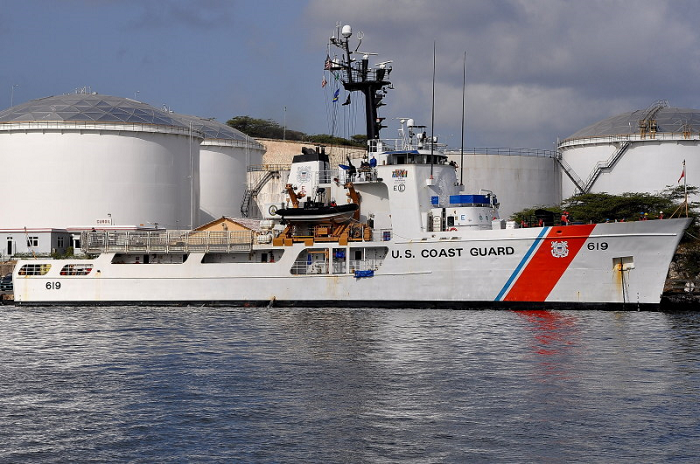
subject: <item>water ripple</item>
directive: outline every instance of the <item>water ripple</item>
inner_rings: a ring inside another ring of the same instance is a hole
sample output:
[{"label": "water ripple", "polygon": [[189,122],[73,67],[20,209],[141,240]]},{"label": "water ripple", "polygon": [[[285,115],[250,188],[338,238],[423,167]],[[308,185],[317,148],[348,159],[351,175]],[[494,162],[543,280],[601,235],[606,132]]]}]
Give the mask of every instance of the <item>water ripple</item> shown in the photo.
[{"label": "water ripple", "polygon": [[610,313],[604,312],[282,309],[246,308],[4,308],[0,315],[0,462],[410,462],[633,462],[696,461],[700,455],[700,316],[696,313]]}]

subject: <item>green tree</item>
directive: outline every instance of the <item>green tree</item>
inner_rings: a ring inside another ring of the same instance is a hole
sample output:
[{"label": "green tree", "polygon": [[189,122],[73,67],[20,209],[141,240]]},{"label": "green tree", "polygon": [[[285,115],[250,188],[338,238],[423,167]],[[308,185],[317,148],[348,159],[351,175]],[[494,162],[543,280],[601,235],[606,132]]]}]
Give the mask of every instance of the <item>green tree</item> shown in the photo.
[{"label": "green tree", "polygon": [[367,138],[366,134],[358,134],[351,136],[351,140],[355,145],[364,147],[367,146]]},{"label": "green tree", "polygon": [[[619,220],[630,221],[639,219],[646,213],[647,220],[659,218],[662,212],[666,218],[670,217],[675,211],[677,215],[683,197],[682,186],[680,196],[677,188],[670,187],[657,195],[646,193],[625,193],[618,195],[614,195],[606,193],[592,193],[577,195],[564,200],[560,206],[543,208],[552,212],[558,217],[564,211],[568,212],[572,221],[588,223],[589,222],[598,223]],[[524,220],[530,223],[534,220],[536,208],[527,208],[512,215],[510,219],[520,222]],[[694,211],[698,207],[698,203],[691,203],[688,211],[695,215]],[[688,193],[697,191],[696,187],[688,187]]]},{"label": "green tree", "polygon": [[620,195],[613,195],[606,193],[590,193],[571,197],[562,202],[562,208],[569,212],[574,221],[599,223],[607,221],[621,220],[630,221],[639,219],[645,215],[649,219],[654,219],[659,217],[662,211],[667,218],[677,207],[670,198],[660,195],[654,195],[647,193],[632,193],[628,192]]},{"label": "green tree", "polygon": [[227,121],[228,125],[252,137],[276,139],[301,140],[305,140],[305,134],[301,132],[287,129],[281,126],[276,122],[270,119],[263,119],[253,118],[249,116],[237,116]]},{"label": "green tree", "polygon": [[561,208],[557,206],[551,207],[538,206],[524,209],[511,215],[510,219],[517,222],[519,224],[524,222],[531,226],[539,224],[536,215],[536,211],[542,209],[552,212],[557,220],[558,220],[562,212]]},{"label": "green tree", "polygon": [[312,135],[308,135],[304,132],[292,130],[283,127],[278,123],[270,119],[263,119],[253,118],[249,116],[237,116],[227,121],[228,125],[252,137],[258,138],[279,139],[283,139],[297,141],[307,141],[318,144],[355,146],[366,147],[366,136],[362,135],[354,135],[350,140],[343,138],[324,134]]},{"label": "green tree", "polygon": [[308,140],[319,144],[337,145],[350,146],[354,146],[363,147],[367,145],[365,143],[356,141],[354,138],[358,136],[353,136],[353,140],[349,140],[344,138],[333,136],[325,134],[318,134],[309,136],[308,135]]},{"label": "green tree", "polygon": [[279,132],[281,138],[283,129],[275,122],[271,120],[266,120],[254,118],[247,116],[237,116],[227,121],[227,125],[228,125],[252,137],[275,138],[271,137]]}]

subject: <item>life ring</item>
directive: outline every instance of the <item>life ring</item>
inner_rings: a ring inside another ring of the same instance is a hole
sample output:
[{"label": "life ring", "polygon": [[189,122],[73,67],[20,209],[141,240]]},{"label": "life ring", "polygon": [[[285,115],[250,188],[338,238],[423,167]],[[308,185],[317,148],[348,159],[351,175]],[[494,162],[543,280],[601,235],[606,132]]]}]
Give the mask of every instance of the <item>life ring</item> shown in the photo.
[{"label": "life ring", "polygon": [[454,227],[452,227],[447,230],[449,231],[457,231],[458,229]]},{"label": "life ring", "polygon": [[277,207],[276,205],[270,205],[268,209],[268,211],[271,216],[275,216],[278,208]]},{"label": "life ring", "polygon": [[686,282],[685,286],[684,291],[688,293],[693,293],[695,288],[695,284],[694,283],[689,281],[690,282]]}]

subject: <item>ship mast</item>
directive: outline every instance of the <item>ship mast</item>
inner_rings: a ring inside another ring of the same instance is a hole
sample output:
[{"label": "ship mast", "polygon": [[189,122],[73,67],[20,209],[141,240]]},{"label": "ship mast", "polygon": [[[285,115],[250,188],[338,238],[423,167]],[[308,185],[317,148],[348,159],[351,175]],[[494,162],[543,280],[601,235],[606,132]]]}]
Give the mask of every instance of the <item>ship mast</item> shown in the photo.
[{"label": "ship mast", "polygon": [[[369,56],[377,53],[358,52],[362,39],[362,33],[358,33],[359,41],[356,50],[350,51],[349,40],[353,32],[349,25],[345,25],[339,31],[339,37],[331,36],[330,43],[344,50],[342,60],[335,59],[331,61],[329,57],[326,63],[326,70],[342,70],[342,82],[345,89],[349,92],[359,91],[363,93],[365,98],[366,122],[366,132],[368,143],[378,140],[380,129],[387,127],[381,124],[384,118],[378,118],[377,108],[384,105],[382,100],[391,84],[388,78],[392,68],[388,65],[391,61],[382,62],[374,69],[369,67]],[[353,53],[362,54],[362,59],[358,61],[351,57]]]}]

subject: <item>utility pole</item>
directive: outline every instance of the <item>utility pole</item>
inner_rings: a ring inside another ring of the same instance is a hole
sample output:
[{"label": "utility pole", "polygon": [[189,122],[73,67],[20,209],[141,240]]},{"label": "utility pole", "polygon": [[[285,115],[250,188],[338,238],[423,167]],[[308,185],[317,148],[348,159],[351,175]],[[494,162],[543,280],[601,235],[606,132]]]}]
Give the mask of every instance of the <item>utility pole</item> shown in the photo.
[{"label": "utility pole", "polygon": [[10,107],[14,106],[13,105],[14,91],[14,89],[20,85],[16,84],[13,84],[11,88],[11,98]]}]

